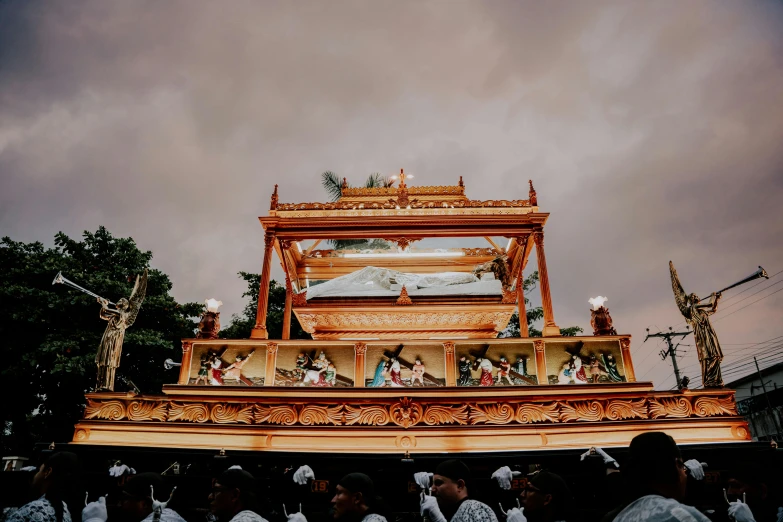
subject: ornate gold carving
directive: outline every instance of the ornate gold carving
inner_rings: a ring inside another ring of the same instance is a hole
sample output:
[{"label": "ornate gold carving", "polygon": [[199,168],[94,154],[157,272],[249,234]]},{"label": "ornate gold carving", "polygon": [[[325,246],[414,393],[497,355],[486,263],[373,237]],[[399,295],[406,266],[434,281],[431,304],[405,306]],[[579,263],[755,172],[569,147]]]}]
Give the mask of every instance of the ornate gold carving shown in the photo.
[{"label": "ornate gold carving", "polygon": [[537,195],[535,189],[534,189],[532,180],[529,180],[529,200],[531,205],[533,206],[537,206]]},{"label": "ornate gold carving", "polygon": [[303,425],[319,425],[326,424],[341,425],[342,423],[341,416],[343,405],[331,407],[315,405],[305,405],[299,413],[299,423]]},{"label": "ornate gold carving", "polygon": [[264,237],[265,249],[270,249],[273,247],[275,239],[275,234],[273,233],[267,232]]},{"label": "ornate gold carving", "polygon": [[395,304],[398,305],[412,305],[414,304],[408,295],[406,287],[403,285],[399,296]]},{"label": "ornate gold carving", "polygon": [[516,421],[523,424],[541,422],[559,422],[558,404],[554,402],[549,404],[522,404],[517,407],[515,417]]},{"label": "ornate gold carving", "polygon": [[470,420],[472,424],[484,423],[489,424],[507,424],[513,420],[515,415],[514,408],[507,403],[496,404],[471,405],[470,410]]},{"label": "ornate gold carving", "polygon": [[693,412],[692,406],[689,400],[685,397],[670,398],[649,399],[649,416],[654,419],[665,417],[674,418],[683,418],[690,417]]},{"label": "ornate gold carving", "polygon": [[290,240],[280,240],[279,242],[281,250],[285,252],[286,251],[290,250],[293,244],[294,243]]},{"label": "ornate gold carving", "polygon": [[635,418],[645,419],[648,415],[646,401],[645,399],[633,400],[616,400],[609,400],[605,410],[606,418],[613,420],[617,420]]},{"label": "ornate gold carving", "polygon": [[[359,197],[391,197],[397,195],[397,188],[391,187],[379,187],[375,188],[355,187],[343,188],[342,195],[343,198]],[[415,186],[407,187],[410,195],[428,196],[437,195],[447,196],[448,195],[464,195],[464,186]]]},{"label": "ornate gold carving", "polygon": [[278,190],[278,186],[276,183],[274,189],[272,196],[271,197],[270,210],[274,210],[277,208],[279,201]]},{"label": "ornate gold carving", "polygon": [[516,304],[517,300],[517,292],[509,290],[504,287],[502,290],[502,296],[501,304]]},{"label": "ornate gold carving", "polygon": [[210,412],[206,405],[201,403],[179,403],[172,401],[170,404],[169,412],[167,420],[170,422],[176,421],[180,421],[202,423],[207,422],[210,418]]},{"label": "ornate gold carving", "polygon": [[536,245],[539,249],[544,246],[544,235],[543,231],[536,231],[532,234]]},{"label": "ornate gold carving", "polygon": [[483,257],[494,257],[501,256],[505,254],[505,250],[499,250],[492,248],[462,248],[463,253],[465,256],[474,257],[482,256]]},{"label": "ornate gold carving", "polygon": [[297,293],[292,291],[292,306],[297,307],[303,306],[307,306],[307,295],[306,297],[307,289]]},{"label": "ornate gold carving", "polygon": [[74,440],[79,441],[83,441],[88,439],[89,437],[89,430],[85,429],[79,429],[75,431]]},{"label": "ornate gold carving", "polygon": [[456,406],[446,406],[434,405],[426,408],[423,417],[423,421],[428,425],[435,425],[456,424],[465,425],[469,423],[469,409],[468,405]]},{"label": "ornate gold carving", "polygon": [[696,415],[701,416],[737,415],[736,404],[730,397],[723,398],[717,397],[710,397],[706,396],[697,398],[693,403],[693,410]]},{"label": "ornate gold carving", "polygon": [[126,409],[124,403],[118,400],[100,401],[95,401],[88,399],[88,403],[85,409],[84,418],[87,419],[103,419],[115,421],[123,419],[126,415]]},{"label": "ornate gold carving", "polygon": [[253,405],[229,404],[216,404],[212,406],[210,414],[210,420],[215,423],[220,424],[238,423],[249,424],[253,423]]},{"label": "ornate gold carving", "polygon": [[266,345],[267,353],[270,354],[276,354],[278,351],[278,344],[273,342],[267,342]]},{"label": "ornate gold carving", "polygon": [[600,421],[604,416],[604,408],[600,401],[576,401],[572,402],[565,402],[561,403],[560,419],[564,422],[573,421]]},{"label": "ornate gold carving", "polygon": [[[528,208],[532,206],[528,200],[410,200],[405,204],[405,198],[400,198],[399,200],[358,202],[342,201],[331,203],[310,202],[306,203],[289,203],[277,204],[276,211],[306,211],[319,210],[323,211],[342,210],[360,211],[365,210],[403,210],[408,206],[412,209],[431,209],[442,208],[446,209],[483,208]],[[396,190],[391,196],[398,196]],[[414,195],[409,190],[408,195]]]},{"label": "ornate gold carving", "polygon": [[390,416],[392,421],[396,424],[406,429],[416,424],[421,420],[422,412],[422,406],[413,402],[409,397],[404,397],[390,407]]},{"label": "ornate gold carving", "polygon": [[446,354],[451,354],[455,353],[455,343],[451,341],[447,341],[442,343]]},{"label": "ornate gold carving", "polygon": [[620,345],[622,350],[630,350],[631,343],[631,339],[626,337],[624,337],[620,339]]},{"label": "ornate gold carving", "polygon": [[291,406],[271,406],[257,405],[254,414],[256,424],[272,424],[292,426],[297,423],[298,417],[296,410]]},{"label": "ornate gold carving", "polygon": [[391,420],[389,413],[385,407],[375,405],[354,407],[349,405],[345,405],[344,420],[344,425],[355,425],[353,424],[379,426],[388,424]]},{"label": "ornate gold carving", "polygon": [[543,340],[537,339],[539,340],[534,340],[534,348],[536,352],[544,353],[545,342]]},{"label": "ornate gold carving", "polygon": [[192,342],[190,341],[182,341],[182,348],[183,354],[189,353],[192,349]]},{"label": "ornate gold carving", "polygon": [[401,237],[397,238],[388,239],[387,241],[395,243],[400,249],[405,250],[409,247],[411,243],[422,240],[419,238],[414,238]]},{"label": "ornate gold carving", "polygon": [[131,401],[127,407],[127,415],[129,420],[134,421],[143,421],[150,420],[165,421],[167,417],[168,402],[140,401]]},{"label": "ornate gold carving", "polygon": [[308,333],[312,333],[317,329],[328,329],[332,330],[343,329],[365,329],[369,330],[386,328],[401,329],[432,329],[449,328],[455,325],[464,325],[466,329],[470,327],[479,326],[489,327],[499,331],[505,327],[512,312],[508,311],[490,312],[457,311],[443,312],[428,312],[400,311],[393,314],[374,312],[368,310],[354,311],[347,311],[336,314],[318,312],[316,308],[311,311],[296,314],[303,329]]},{"label": "ornate gold carving", "polygon": [[367,348],[367,343],[363,342],[356,342],[354,346],[355,352],[358,355],[362,355],[366,354]]}]

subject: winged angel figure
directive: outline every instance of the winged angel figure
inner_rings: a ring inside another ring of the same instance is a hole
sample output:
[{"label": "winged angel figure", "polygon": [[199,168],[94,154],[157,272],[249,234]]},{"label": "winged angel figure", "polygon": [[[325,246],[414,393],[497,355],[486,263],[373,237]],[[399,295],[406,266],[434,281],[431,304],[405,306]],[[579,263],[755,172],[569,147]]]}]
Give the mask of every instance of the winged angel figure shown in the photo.
[{"label": "winged angel figure", "polygon": [[99,318],[109,321],[102,338],[96,357],[96,364],[98,368],[96,391],[113,391],[116,367],[119,367],[125,330],[134,323],[146,294],[148,273],[145,268],[144,274],[137,276],[132,293],[128,299],[123,298],[118,301],[115,309],[109,308],[109,301],[103,298],[98,298],[98,302],[102,305]]},{"label": "winged angel figure", "polygon": [[720,365],[723,358],[717,335],[710,322],[709,318],[717,309],[718,302],[721,297],[720,293],[712,293],[709,301],[702,304],[698,296],[693,293],[686,295],[672,262],[670,260],[670,269],[672,285],[675,298],[678,307],[693,331],[702,373],[702,380],[704,388],[719,388],[723,387]]}]

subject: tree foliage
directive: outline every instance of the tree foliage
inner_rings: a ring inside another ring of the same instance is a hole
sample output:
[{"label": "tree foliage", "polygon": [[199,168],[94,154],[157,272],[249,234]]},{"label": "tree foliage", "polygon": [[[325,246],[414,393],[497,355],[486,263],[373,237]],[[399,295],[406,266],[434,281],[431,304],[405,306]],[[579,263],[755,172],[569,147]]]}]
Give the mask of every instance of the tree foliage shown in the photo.
[{"label": "tree foliage", "polygon": [[[543,332],[534,326],[535,323],[543,319],[543,309],[541,306],[533,308],[529,308],[530,300],[525,296],[526,318],[530,337],[541,337]],[[520,328],[519,315],[516,311],[512,316],[506,328],[501,333],[499,337],[520,337],[521,333]],[[535,289],[539,280],[539,276],[538,271],[534,271],[531,275],[524,279],[523,284],[523,291],[526,296]],[[584,330],[578,326],[570,326],[572,327],[560,328],[561,335],[566,336],[576,336]]]},{"label": "tree foliage", "polygon": [[[84,394],[94,388],[96,374],[95,355],[107,323],[99,318],[100,307],[95,298],[63,285],[51,285],[55,275],[60,270],[66,278],[112,301],[129,296],[136,278],[150,263],[153,253],[140,250],[132,238],[115,238],[103,226],[94,233],[84,232],[82,240],[73,239],[60,232],[54,238],[54,248],[47,248],[40,242],[29,243],[17,242],[5,236],[0,244],[0,317],[0,334],[4,364],[0,370],[3,386],[4,403],[0,415],[3,423],[2,442],[4,451],[23,451],[35,442],[70,441],[74,424],[80,417],[85,403]],[[169,277],[157,269],[149,269],[147,295],[135,324],[126,331],[122,356],[115,389],[125,389],[122,377],[130,379],[144,392],[158,392],[163,382],[172,382],[172,373],[163,369],[163,361],[167,358],[180,359],[180,338],[194,337],[195,318],[204,307],[196,303],[179,304],[169,293],[172,287]]]},{"label": "tree foliage", "polygon": [[[226,339],[245,339],[250,337],[251,331],[255,324],[260,284],[260,274],[255,274],[244,272],[239,272],[239,277],[244,279],[248,286],[247,290],[242,296],[249,298],[241,314],[234,314],[228,326],[221,329],[219,337]],[[273,280],[270,283],[266,329],[270,339],[280,339],[282,335],[282,329],[285,305],[285,297],[286,291],[284,286]],[[311,339],[310,335],[303,331],[296,317],[292,312],[290,339]]]}]

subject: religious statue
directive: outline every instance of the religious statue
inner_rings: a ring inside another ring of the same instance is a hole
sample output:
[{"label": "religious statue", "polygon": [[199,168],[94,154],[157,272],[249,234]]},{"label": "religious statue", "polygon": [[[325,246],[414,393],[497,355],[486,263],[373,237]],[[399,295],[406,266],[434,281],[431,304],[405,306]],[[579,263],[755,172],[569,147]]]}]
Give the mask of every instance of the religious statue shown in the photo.
[{"label": "religious statue", "polygon": [[485,358],[482,358],[478,360],[481,373],[479,386],[492,386],[493,384],[492,368],[493,368],[492,364],[490,360]]},{"label": "religious statue", "polygon": [[327,367],[326,371],[324,373],[324,381],[323,385],[333,387],[336,383],[336,377],[337,373],[334,364],[330,362]]},{"label": "religious statue", "polygon": [[600,364],[595,355],[594,354],[590,356],[589,366],[590,372],[590,383],[598,383],[601,375],[602,371],[600,367]]},{"label": "religious statue", "polygon": [[218,386],[223,384],[223,374],[222,370],[223,362],[221,358],[218,354],[213,353],[210,363],[211,371],[210,380],[210,384]]},{"label": "religious statue", "polygon": [[146,268],[144,273],[136,278],[136,282],[129,298],[123,298],[118,301],[115,309],[109,308],[109,301],[103,298],[98,297],[98,301],[101,305],[100,318],[109,321],[97,352],[95,361],[98,368],[96,391],[113,391],[116,367],[119,367],[125,330],[132,325],[135,321],[146,294],[148,272]]},{"label": "religious statue", "polygon": [[401,366],[399,362],[395,357],[391,361],[391,365],[388,371],[389,376],[391,381],[391,387],[403,387],[405,386],[401,379]]},{"label": "religious statue", "polygon": [[587,378],[585,370],[582,359],[579,355],[572,355],[572,361],[571,365],[573,371],[571,376],[576,384],[587,384]]},{"label": "religious statue", "polygon": [[559,371],[558,377],[557,384],[572,384],[572,371],[570,362],[565,362],[562,367],[560,373]]},{"label": "religious statue", "polygon": [[311,384],[315,386],[324,386],[325,380],[323,373],[328,369],[330,362],[326,357],[325,353],[321,351],[317,359],[312,361],[312,368],[307,370],[306,370],[304,378],[302,382],[303,385]]},{"label": "religious statue", "polygon": [[513,367],[514,371],[519,374],[526,376],[528,375],[527,370],[527,357],[519,355],[516,359],[516,361]]},{"label": "religious statue", "polygon": [[457,384],[460,386],[470,386],[472,383],[471,368],[472,364],[465,356],[461,356],[459,360],[459,366],[458,364],[459,374],[459,378]]},{"label": "religious statue", "polygon": [[499,370],[497,376],[497,382],[499,385],[504,378],[509,385],[514,385],[510,377],[510,372],[511,366],[506,357],[502,356],[500,357]]},{"label": "religious statue", "polygon": [[307,370],[307,356],[302,352],[300,352],[297,357],[295,363],[295,367],[293,371],[294,377],[300,381],[304,379],[305,374]]},{"label": "religious statue", "polygon": [[200,362],[200,368],[196,379],[193,385],[198,385],[203,382],[204,386],[208,384],[209,369],[211,361],[211,352],[202,355]]},{"label": "religious statue", "polygon": [[423,377],[426,370],[425,366],[422,363],[420,359],[416,359],[412,369],[411,380],[411,386],[418,380],[421,386],[424,386]]},{"label": "religious statue", "polygon": [[385,378],[387,372],[388,366],[388,362],[382,359],[379,363],[376,369],[373,380],[368,386],[371,387],[384,387],[386,379]]},{"label": "religious statue", "polygon": [[242,368],[252,356],[255,350],[251,350],[247,356],[237,355],[234,363],[233,363],[223,370],[224,375],[224,379],[241,381],[243,383],[249,386],[253,386],[253,382],[242,374]]},{"label": "religious statue", "polygon": [[723,388],[723,383],[720,366],[723,356],[717,335],[710,322],[709,316],[716,312],[721,293],[712,293],[709,301],[703,304],[695,293],[686,294],[680,282],[672,261],[669,262],[672,285],[676,303],[682,314],[693,331],[698,354],[698,358],[701,366],[703,388]]},{"label": "religious statue", "polygon": [[619,373],[617,365],[617,362],[611,353],[605,355],[603,354],[601,355],[609,380],[615,382],[623,382],[623,377]]}]

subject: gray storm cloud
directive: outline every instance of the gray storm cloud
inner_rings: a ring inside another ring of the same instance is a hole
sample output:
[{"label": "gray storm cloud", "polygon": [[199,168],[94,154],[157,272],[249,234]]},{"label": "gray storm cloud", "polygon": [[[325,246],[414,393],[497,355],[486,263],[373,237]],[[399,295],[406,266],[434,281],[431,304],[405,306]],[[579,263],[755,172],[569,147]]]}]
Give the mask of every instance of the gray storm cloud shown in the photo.
[{"label": "gray storm cloud", "polygon": [[[589,326],[588,297],[606,295],[618,330],[633,334],[638,373],[667,387],[668,365],[658,362],[656,345],[641,344],[645,329],[682,323],[669,287],[667,261],[673,259],[687,290],[707,294],[749,274],[761,263],[771,274],[783,269],[783,146],[783,8],[779,2],[691,2],[218,2],[5,2],[0,5],[0,232],[17,240],[49,242],[58,229],[73,235],[105,225],[116,235],[130,236],[155,254],[154,265],[171,274],[179,300],[222,299],[228,313],[241,309],[243,288],[235,272],[260,270],[261,229],[255,217],[265,214],[273,184],[280,184],[281,201],[325,201],[319,174],[331,169],[358,183],[371,172],[391,173],[402,167],[416,175],[416,184],[453,184],[462,174],[471,198],[525,197],[529,177],[535,181],[542,210],[550,212],[546,248],[558,324]],[[779,336],[783,301],[778,294],[715,324],[731,360],[731,345]],[[694,349],[683,363],[695,363]]]}]

